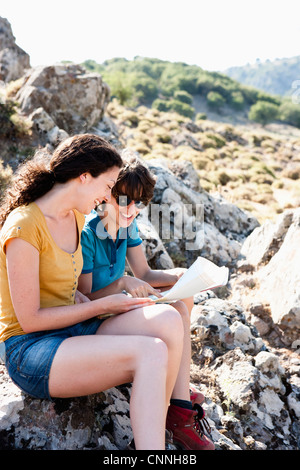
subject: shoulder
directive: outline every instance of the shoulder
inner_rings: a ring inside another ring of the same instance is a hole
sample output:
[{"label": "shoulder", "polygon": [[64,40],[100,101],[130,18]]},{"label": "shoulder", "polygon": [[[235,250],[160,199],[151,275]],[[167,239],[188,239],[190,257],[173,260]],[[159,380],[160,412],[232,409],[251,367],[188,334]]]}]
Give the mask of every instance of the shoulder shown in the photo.
[{"label": "shoulder", "polygon": [[4,249],[6,242],[11,238],[21,238],[29,242],[37,248],[39,248],[41,240],[41,232],[43,224],[43,217],[41,212],[38,207],[33,203],[18,207],[11,212],[7,218],[0,232],[0,240],[2,248]]},{"label": "shoulder", "polygon": [[1,230],[1,234],[14,228],[18,228],[23,229],[27,228],[28,226],[34,229],[34,226],[38,226],[42,216],[37,206],[33,203],[30,204],[25,206],[25,205],[19,207],[13,210],[8,216]]}]

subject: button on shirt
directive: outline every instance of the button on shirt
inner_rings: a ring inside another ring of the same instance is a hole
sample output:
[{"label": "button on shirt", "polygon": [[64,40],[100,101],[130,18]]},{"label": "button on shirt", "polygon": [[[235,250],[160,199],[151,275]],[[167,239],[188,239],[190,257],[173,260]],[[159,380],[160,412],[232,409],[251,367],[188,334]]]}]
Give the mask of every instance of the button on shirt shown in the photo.
[{"label": "button on shirt", "polygon": [[86,216],[85,224],[82,233],[81,240],[83,259],[83,274],[89,273],[93,273],[92,282],[92,292],[96,291],[105,287],[124,275],[126,254],[128,247],[134,247],[139,245],[143,242],[139,236],[137,224],[135,219],[128,228],[119,228],[115,242],[106,230],[97,212],[94,209],[89,216]]}]

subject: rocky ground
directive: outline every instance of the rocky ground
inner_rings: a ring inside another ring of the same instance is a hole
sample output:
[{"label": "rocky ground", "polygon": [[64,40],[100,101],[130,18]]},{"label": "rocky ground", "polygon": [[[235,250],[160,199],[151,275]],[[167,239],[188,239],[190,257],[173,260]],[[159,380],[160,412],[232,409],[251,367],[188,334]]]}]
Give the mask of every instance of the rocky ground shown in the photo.
[{"label": "rocky ground", "polygon": [[[50,151],[70,133],[90,131],[103,136],[121,148],[129,147],[143,158],[157,178],[153,203],[169,207],[173,215],[157,227],[149,209],[143,212],[138,222],[148,262],[154,268],[188,267],[200,255],[231,269],[228,286],[195,296],[191,320],[192,353],[191,382],[205,392],[206,400],[204,406],[217,450],[298,450],[300,446],[300,285],[299,270],[300,218],[299,159],[300,141],[299,130],[275,124],[267,127],[249,126],[247,122],[229,123],[223,118],[217,122],[210,119],[196,122],[173,113],[163,113],[143,107],[128,109],[109,99],[107,87],[99,76],[88,74],[78,66],[63,64],[31,70],[24,54],[12,45],[13,57],[5,51],[5,73],[14,80],[7,83],[2,75],[1,93],[5,100],[11,99],[19,101],[13,135],[0,139],[0,182],[3,189],[18,164],[30,156],[36,146],[46,146]],[[132,436],[129,414],[130,384],[87,397],[49,402],[24,396],[8,377],[4,365],[0,360],[0,449],[87,449],[123,450]],[[175,239],[164,234],[167,223],[175,234],[185,234]],[[6,22],[0,33],[11,35]]]},{"label": "rocky ground", "polygon": [[[292,210],[282,214],[279,221],[268,226],[260,226],[255,219],[225,200],[215,199],[204,191],[195,191],[178,176],[178,167],[175,174],[156,161],[151,163],[151,168],[156,174],[158,183],[154,197],[157,201],[171,201],[175,193],[180,199],[183,208],[182,196],[188,201],[198,196],[204,207],[204,230],[211,236],[201,244],[201,252],[221,266],[225,260],[231,271],[229,284],[225,287],[195,295],[191,319],[192,357],[191,380],[206,396],[204,407],[217,450],[295,450],[299,448],[300,428],[299,424],[300,412],[300,349],[297,298],[292,296],[299,283],[296,271],[294,280],[288,277],[286,286],[280,262],[282,256],[287,264],[286,245],[293,256],[287,267],[287,271],[298,267],[297,255],[299,228],[299,211]],[[0,417],[0,436],[3,448],[52,449],[102,449],[109,450],[124,449],[132,436],[129,413],[130,384],[106,391],[101,394],[69,400],[56,400],[52,402],[32,399],[21,394],[8,378],[4,366],[0,365],[0,384],[1,394]],[[149,264],[159,268],[170,268],[182,261],[178,257],[186,240],[164,244],[145,212],[139,219],[139,226]],[[265,295],[276,286],[277,275],[281,275],[282,285],[281,297],[289,298],[293,304],[280,303],[282,314],[279,319]],[[265,287],[258,283],[260,271],[271,266],[271,274]],[[192,250],[189,256],[190,263],[200,250]],[[221,204],[223,219],[218,216]],[[230,214],[230,225],[224,225]],[[193,169],[189,168],[192,182]],[[277,266],[277,270],[272,268],[272,262]],[[260,250],[252,249],[258,245]],[[241,244],[245,248],[239,251]]]}]

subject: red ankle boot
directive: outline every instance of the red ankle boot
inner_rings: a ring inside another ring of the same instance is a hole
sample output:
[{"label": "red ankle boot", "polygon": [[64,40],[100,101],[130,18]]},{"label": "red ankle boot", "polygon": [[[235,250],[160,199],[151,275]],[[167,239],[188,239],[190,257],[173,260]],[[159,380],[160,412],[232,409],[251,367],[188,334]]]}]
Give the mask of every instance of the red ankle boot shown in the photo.
[{"label": "red ankle boot", "polygon": [[166,425],[167,429],[173,433],[173,440],[174,444],[183,449],[188,450],[214,450],[215,447],[212,441],[205,436],[204,431],[204,425],[210,431],[208,424],[204,418],[204,411],[201,406],[195,404],[192,410],[172,405],[169,406]]},{"label": "red ankle boot", "polygon": [[189,387],[190,389],[190,400],[191,400],[193,405],[196,403],[200,405],[205,401],[205,396],[197,389],[196,389],[191,383]]}]

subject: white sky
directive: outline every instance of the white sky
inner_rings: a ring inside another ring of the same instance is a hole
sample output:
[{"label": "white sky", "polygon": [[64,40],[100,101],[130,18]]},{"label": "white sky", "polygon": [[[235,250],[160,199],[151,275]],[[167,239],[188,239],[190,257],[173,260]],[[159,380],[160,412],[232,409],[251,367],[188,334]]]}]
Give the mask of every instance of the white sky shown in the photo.
[{"label": "white sky", "polygon": [[0,0],[0,16],[7,18],[11,25],[17,44],[29,54],[32,66],[53,64],[62,60],[81,62],[87,59],[92,59],[99,63],[114,57],[125,57],[132,60],[136,56],[149,57],[198,65],[206,70],[223,70],[231,66],[242,65],[255,62],[258,57],[262,60],[296,56],[300,54],[300,0],[292,0],[140,0]]}]

